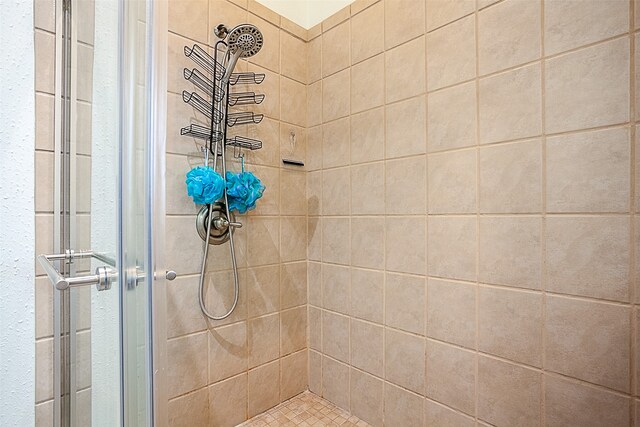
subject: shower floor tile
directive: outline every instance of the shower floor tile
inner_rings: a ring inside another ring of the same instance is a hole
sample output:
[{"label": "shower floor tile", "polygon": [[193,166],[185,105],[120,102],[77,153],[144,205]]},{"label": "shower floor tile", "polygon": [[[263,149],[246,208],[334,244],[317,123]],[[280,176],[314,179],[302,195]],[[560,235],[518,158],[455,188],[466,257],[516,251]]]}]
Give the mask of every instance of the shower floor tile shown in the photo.
[{"label": "shower floor tile", "polygon": [[334,427],[338,426],[349,427],[370,427],[370,425],[336,406],[324,399],[308,391],[305,391],[297,396],[239,425],[238,427],[292,427],[296,426],[305,427]]}]

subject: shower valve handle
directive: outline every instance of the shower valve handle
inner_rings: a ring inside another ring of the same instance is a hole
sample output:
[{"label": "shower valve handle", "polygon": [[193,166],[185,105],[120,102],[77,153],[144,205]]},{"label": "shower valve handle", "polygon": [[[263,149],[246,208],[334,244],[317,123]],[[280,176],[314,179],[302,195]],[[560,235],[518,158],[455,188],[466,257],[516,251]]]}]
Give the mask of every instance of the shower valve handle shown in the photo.
[{"label": "shower valve handle", "polygon": [[238,222],[231,222],[227,220],[228,219],[222,217],[218,217],[213,219],[214,225],[218,230],[225,228],[231,227],[236,228],[240,228],[242,227],[242,223]]}]

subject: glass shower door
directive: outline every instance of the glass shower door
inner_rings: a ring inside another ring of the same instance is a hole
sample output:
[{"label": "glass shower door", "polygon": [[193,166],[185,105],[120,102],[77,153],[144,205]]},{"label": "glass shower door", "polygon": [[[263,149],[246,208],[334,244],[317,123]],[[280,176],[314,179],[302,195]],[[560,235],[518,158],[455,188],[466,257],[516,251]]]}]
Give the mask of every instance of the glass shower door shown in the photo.
[{"label": "glass shower door", "polygon": [[150,249],[145,225],[148,221],[147,200],[149,196],[146,127],[147,98],[145,64],[145,49],[147,37],[146,12],[149,3],[142,1],[128,2],[116,0],[56,0],[56,66],[54,192],[54,254],[39,257],[54,287],[54,350],[52,356],[54,383],[53,426],[85,426],[152,425],[152,364],[150,315],[151,301],[149,263]]}]

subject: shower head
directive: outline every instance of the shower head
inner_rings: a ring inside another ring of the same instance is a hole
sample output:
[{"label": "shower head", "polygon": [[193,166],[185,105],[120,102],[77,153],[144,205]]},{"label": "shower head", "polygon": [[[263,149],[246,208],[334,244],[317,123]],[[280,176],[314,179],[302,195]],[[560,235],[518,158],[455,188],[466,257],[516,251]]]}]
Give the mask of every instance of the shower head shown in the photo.
[{"label": "shower head", "polygon": [[232,54],[240,52],[239,57],[246,58],[253,56],[259,52],[263,45],[263,37],[258,28],[250,24],[241,24],[232,29],[227,36],[227,43]]},{"label": "shower head", "polygon": [[[225,73],[222,80],[227,83],[237,62],[240,57],[247,58],[257,54],[263,46],[263,37],[258,28],[250,24],[242,24],[235,27],[229,32],[225,27],[224,29],[227,34],[227,40],[228,50],[230,54]],[[224,32],[217,30],[222,34]]]}]

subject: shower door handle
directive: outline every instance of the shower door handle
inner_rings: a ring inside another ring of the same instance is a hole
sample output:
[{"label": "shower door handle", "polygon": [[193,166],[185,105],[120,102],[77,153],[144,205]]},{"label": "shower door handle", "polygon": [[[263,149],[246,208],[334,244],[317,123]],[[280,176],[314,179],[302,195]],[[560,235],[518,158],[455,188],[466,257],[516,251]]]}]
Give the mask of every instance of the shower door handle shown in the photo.
[{"label": "shower door handle", "polygon": [[[91,285],[95,285],[98,291],[110,289],[113,282],[117,280],[118,274],[115,268],[115,261],[110,257],[90,251],[86,252],[75,252],[72,250],[67,250],[65,254],[45,255],[43,254],[38,256],[38,260],[54,287],[59,290],[65,290],[69,288]],[[82,259],[85,258],[95,258],[108,264],[107,266],[98,267],[93,275],[73,277],[66,278],[60,274],[53,264],[54,261],[65,261],[70,263],[77,259]]]}]

